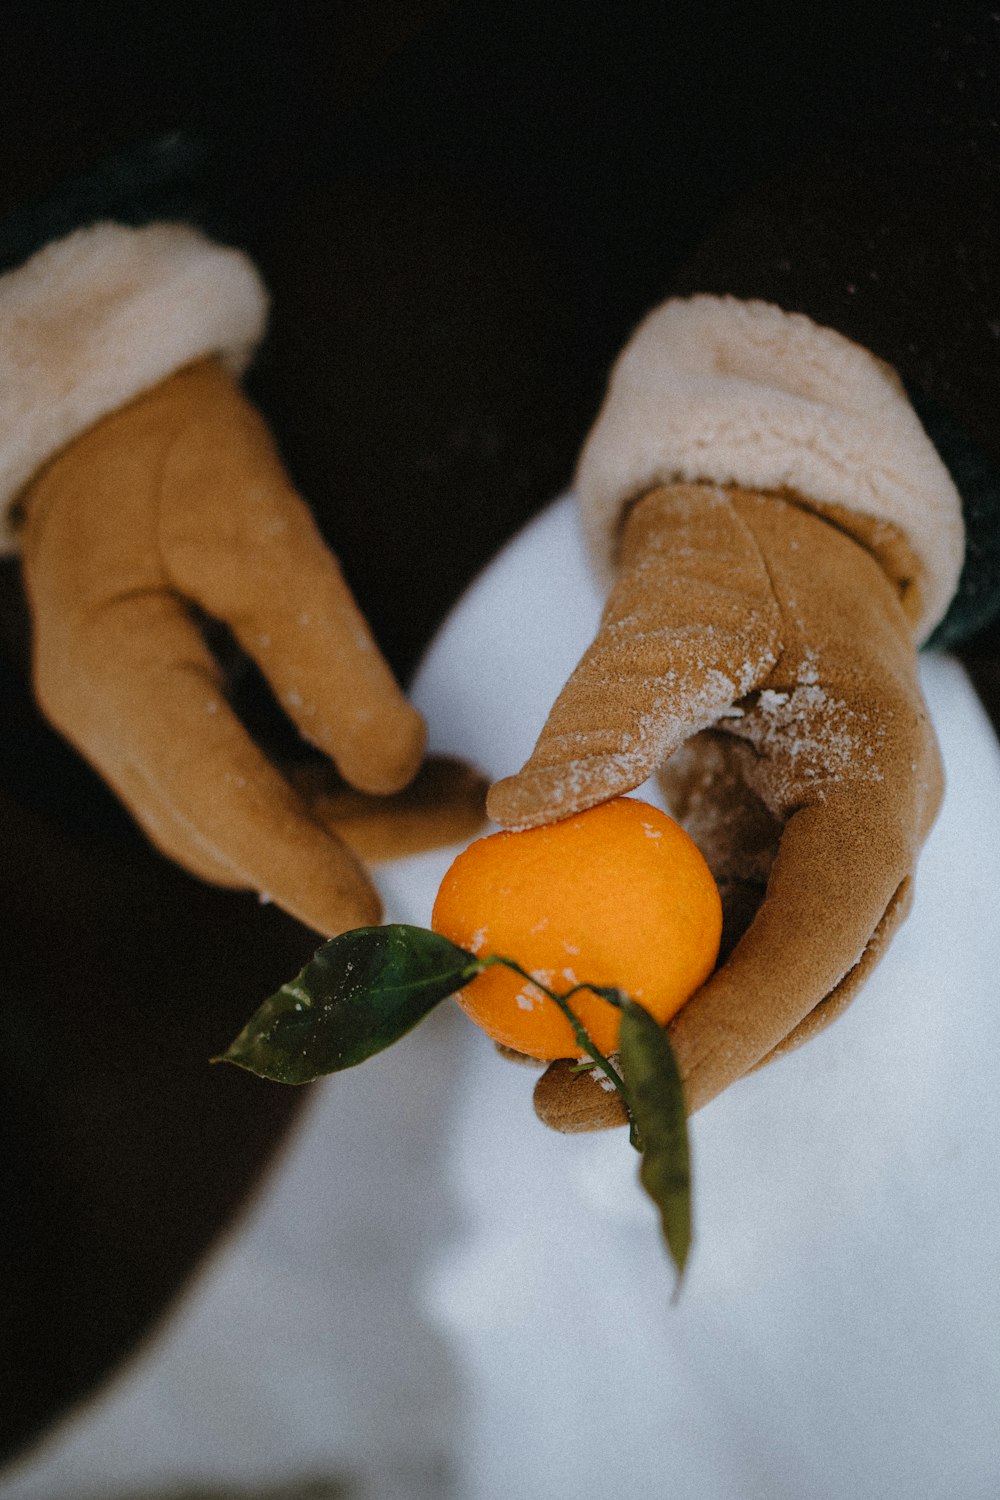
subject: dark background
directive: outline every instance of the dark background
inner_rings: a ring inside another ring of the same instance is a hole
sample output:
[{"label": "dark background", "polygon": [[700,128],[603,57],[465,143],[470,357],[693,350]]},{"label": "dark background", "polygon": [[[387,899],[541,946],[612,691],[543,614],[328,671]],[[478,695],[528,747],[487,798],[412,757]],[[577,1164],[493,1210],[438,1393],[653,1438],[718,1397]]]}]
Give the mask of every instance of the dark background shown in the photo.
[{"label": "dark background", "polygon": [[[996,463],[1000,378],[983,308],[995,295],[996,25],[986,6],[597,3],[537,7],[489,0],[310,5],[33,4],[5,6],[0,85],[0,214],[15,245],[39,198],[58,203],[97,162],[177,131],[191,144],[191,172],[176,184],[176,208],[253,251],[274,293],[273,328],[249,383],[396,669],[405,679],[450,603],[506,537],[568,482],[613,356],[642,312],[673,289],[764,295],[824,318],[894,361]],[[204,1061],[243,1024],[248,1008],[312,952],[314,936],[254,899],[203,888],[150,851],[100,783],[42,723],[30,700],[28,623],[16,562],[0,563],[0,931],[0,1043],[5,1061],[0,1184],[5,1220],[0,1268],[0,1443],[9,1452],[90,1387],[141,1335],[245,1196],[296,1107],[297,1096]],[[996,722],[1000,697],[996,630],[983,626],[961,648]],[[244,712],[273,733],[271,710],[248,679]]]}]

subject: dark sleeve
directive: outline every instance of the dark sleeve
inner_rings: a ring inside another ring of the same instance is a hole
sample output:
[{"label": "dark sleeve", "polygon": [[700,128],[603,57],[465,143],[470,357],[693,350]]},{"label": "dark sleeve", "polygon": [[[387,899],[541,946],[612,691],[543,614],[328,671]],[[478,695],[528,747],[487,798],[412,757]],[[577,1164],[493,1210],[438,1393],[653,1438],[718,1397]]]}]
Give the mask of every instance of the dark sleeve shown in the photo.
[{"label": "dark sleeve", "polygon": [[11,209],[0,223],[0,274],[16,268],[51,241],[61,239],[74,231],[107,220],[137,228],[161,220],[178,220],[194,225],[215,239],[239,239],[239,217],[226,186],[225,159],[222,149],[191,133],[179,130],[128,145]]},{"label": "dark sleeve", "polygon": [[835,145],[756,187],[729,210],[684,266],[675,289],[682,293],[705,291],[766,300],[838,330],[894,365],[962,495],[967,531],[967,556],[958,592],[931,644],[954,645],[980,629],[1000,611],[1000,261],[996,244],[1000,201],[1000,14],[995,7],[944,6],[925,25],[905,86],[858,129],[844,133]]}]

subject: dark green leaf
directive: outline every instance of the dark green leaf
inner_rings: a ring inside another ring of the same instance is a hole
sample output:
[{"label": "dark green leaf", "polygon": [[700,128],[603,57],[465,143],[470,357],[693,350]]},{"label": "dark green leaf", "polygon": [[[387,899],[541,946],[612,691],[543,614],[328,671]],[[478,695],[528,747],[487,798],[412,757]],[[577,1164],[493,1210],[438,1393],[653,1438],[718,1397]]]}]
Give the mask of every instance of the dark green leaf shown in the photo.
[{"label": "dark green leaf", "polygon": [[691,1180],[688,1132],[681,1080],[666,1031],[642,1006],[626,999],[622,1017],[619,1042],[622,1070],[642,1153],[640,1180],[659,1209],[664,1237],[680,1278],[683,1274],[692,1239]]},{"label": "dark green leaf", "polygon": [[476,958],[434,932],[421,928],[399,924],[352,930],[326,942],[297,976],[264,1002],[219,1060],[234,1063],[260,1076],[291,1084],[300,1084],[358,1064],[392,1044],[419,1022],[436,1004],[457,990],[479,970]]},{"label": "dark green leaf", "polygon": [[630,1001],[626,992],[617,987],[596,985],[584,983],[577,987],[588,990],[619,1009],[624,1009]]}]

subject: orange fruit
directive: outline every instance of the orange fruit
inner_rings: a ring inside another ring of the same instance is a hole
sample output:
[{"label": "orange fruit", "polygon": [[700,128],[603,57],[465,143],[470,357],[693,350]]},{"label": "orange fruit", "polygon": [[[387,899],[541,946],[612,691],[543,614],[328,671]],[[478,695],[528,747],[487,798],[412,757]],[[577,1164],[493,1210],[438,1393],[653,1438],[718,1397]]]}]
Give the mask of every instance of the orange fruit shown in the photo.
[{"label": "orange fruit", "polygon": [[[720,896],[705,860],[689,836],[667,814],[636,798],[619,797],[556,823],[519,832],[502,831],[473,842],[452,864],[442,883],[433,908],[432,929],[479,957],[499,955],[512,959],[559,994],[580,982],[618,986],[664,1024],[712,973],[718,953],[722,922]],[[557,1006],[534,985],[500,965],[485,971],[456,995],[460,1006],[494,1039],[518,1052],[544,1059],[581,1055],[569,1023]],[[620,1012],[606,1001],[582,991],[569,1002],[598,1048],[606,1054],[617,1047]]]}]

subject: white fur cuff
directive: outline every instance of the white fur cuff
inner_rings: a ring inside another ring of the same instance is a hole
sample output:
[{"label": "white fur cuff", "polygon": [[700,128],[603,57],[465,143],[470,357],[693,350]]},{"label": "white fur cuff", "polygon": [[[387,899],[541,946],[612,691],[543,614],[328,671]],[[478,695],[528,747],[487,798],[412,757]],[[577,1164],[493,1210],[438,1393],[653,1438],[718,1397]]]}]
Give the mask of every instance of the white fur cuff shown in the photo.
[{"label": "white fur cuff", "polygon": [[604,571],[611,565],[623,508],[634,498],[662,483],[704,481],[766,491],[782,490],[892,523],[904,533],[925,570],[917,637],[924,640],[943,615],[956,588],[965,549],[961,501],[946,468],[918,420],[893,369],[834,330],[768,304],[704,295],[665,303],[644,320],[615,364],[605,403],[582,452],[576,482],[591,548]]},{"label": "white fur cuff", "polygon": [[158,223],[136,229],[108,222],[84,228],[46,247],[0,280],[0,551],[13,551],[17,540],[8,522],[12,503],[36,470],[49,458],[92,424],[187,364],[217,353],[236,374],[242,373],[262,337],[267,317],[267,295],[255,267],[242,252],[216,245],[185,224]]}]

